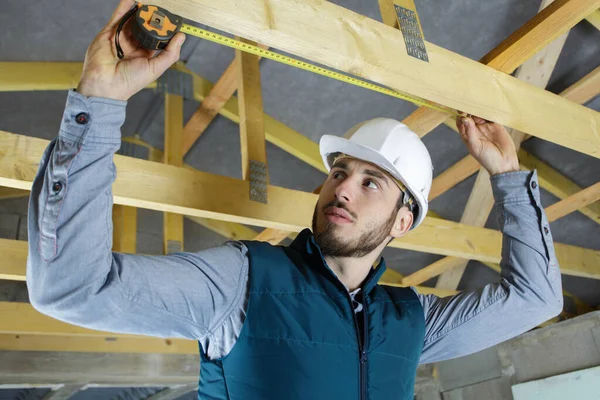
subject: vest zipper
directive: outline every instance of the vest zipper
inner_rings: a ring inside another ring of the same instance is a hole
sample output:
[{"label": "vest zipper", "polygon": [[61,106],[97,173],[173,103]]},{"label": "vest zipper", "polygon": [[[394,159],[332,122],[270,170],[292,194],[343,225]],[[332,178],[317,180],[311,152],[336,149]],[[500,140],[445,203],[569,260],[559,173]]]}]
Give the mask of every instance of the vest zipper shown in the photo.
[{"label": "vest zipper", "polygon": [[359,371],[360,375],[359,390],[359,400],[367,400],[367,360],[366,345],[368,342],[368,321],[366,301],[363,295],[363,311],[362,309],[363,317],[363,340],[361,340],[360,325],[354,309],[354,305],[351,297],[348,295],[350,302],[351,309],[353,314],[355,328],[356,330],[359,354]]}]

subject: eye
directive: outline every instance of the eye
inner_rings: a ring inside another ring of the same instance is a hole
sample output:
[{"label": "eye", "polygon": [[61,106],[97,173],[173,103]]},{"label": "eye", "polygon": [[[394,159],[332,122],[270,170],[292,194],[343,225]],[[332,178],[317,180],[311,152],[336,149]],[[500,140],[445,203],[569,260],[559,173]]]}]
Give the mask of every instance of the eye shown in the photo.
[{"label": "eye", "polygon": [[371,180],[366,180],[364,183],[364,185],[370,189],[378,189],[379,187],[379,186],[375,181]]},{"label": "eye", "polygon": [[344,177],[344,173],[340,171],[334,171],[333,173],[332,171],[331,177],[334,179],[340,179]]}]

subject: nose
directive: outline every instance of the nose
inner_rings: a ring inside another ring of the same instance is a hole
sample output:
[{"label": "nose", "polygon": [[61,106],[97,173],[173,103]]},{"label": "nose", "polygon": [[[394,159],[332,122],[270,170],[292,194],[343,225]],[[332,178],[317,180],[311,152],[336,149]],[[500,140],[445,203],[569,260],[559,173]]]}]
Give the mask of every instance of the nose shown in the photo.
[{"label": "nose", "polygon": [[336,199],[343,202],[351,203],[353,199],[353,195],[351,179],[347,178],[340,182],[337,186],[334,193]]}]

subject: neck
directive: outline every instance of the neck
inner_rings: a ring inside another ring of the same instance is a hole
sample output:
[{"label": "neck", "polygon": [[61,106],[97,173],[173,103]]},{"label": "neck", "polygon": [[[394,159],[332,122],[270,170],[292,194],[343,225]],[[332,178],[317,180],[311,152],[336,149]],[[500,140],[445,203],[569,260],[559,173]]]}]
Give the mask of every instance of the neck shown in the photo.
[{"label": "neck", "polygon": [[342,257],[324,256],[324,258],[330,268],[342,283],[347,287],[350,292],[360,287],[366,278],[376,261],[379,257],[385,244],[383,244],[370,253],[362,257]]}]

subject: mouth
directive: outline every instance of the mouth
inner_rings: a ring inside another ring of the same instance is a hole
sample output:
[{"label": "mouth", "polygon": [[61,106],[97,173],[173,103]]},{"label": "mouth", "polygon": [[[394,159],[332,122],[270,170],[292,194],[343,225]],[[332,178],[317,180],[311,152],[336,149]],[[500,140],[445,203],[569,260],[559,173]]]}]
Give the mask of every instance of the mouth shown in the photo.
[{"label": "mouth", "polygon": [[324,210],[325,216],[328,221],[339,224],[347,224],[353,222],[351,215],[345,210],[341,208],[337,207],[329,207]]}]

